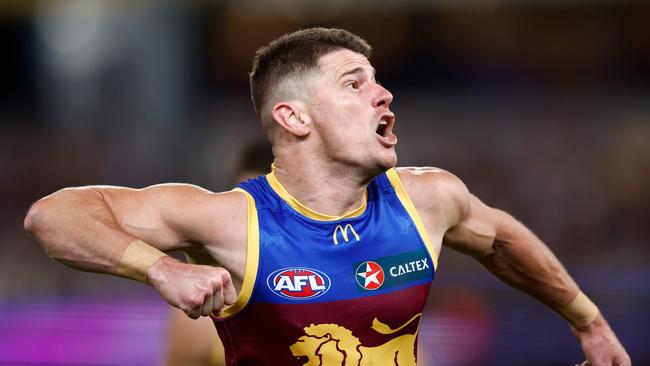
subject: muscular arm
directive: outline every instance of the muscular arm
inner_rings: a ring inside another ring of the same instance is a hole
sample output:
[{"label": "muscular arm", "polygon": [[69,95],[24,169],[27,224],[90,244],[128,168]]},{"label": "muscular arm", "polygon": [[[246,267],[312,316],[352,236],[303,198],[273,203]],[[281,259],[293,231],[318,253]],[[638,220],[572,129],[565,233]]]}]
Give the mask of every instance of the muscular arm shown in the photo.
[{"label": "muscular arm", "polygon": [[578,338],[591,365],[629,365],[629,358],[600,313],[595,318],[587,313],[589,324],[584,323],[585,318],[567,311],[567,305],[573,302],[580,291],[577,285],[551,251],[529,229],[505,212],[487,206],[469,192],[465,186],[459,179],[447,172],[437,169],[401,171],[400,175],[407,186],[416,206],[421,213],[426,226],[435,233],[441,231],[443,244],[475,258],[492,273],[503,281],[539,300],[564,317],[571,323],[573,332]]},{"label": "muscular arm", "polygon": [[550,250],[527,228],[508,214],[500,210],[488,207],[473,195],[463,192],[466,198],[465,202],[459,202],[460,220],[445,233],[443,244],[474,257],[493,274],[503,281],[524,292],[529,294],[557,311],[575,298],[579,291],[578,286]]},{"label": "muscular arm", "polygon": [[[47,253],[53,258],[71,267],[82,270],[124,275],[120,268],[121,259],[127,247],[136,239],[143,240],[153,247],[161,250],[203,248],[232,268],[237,268],[246,259],[234,255],[245,241],[246,198],[239,192],[212,193],[192,185],[171,184],[154,186],[139,190],[119,187],[95,186],[64,189],[42,199],[33,205],[25,219],[25,229],[37,238]],[[150,282],[167,301],[189,313],[196,310],[198,302],[212,301],[207,293],[223,285],[232,287],[229,274],[222,269],[186,264],[164,256],[147,269]],[[208,281],[200,278],[200,274],[210,274]],[[229,291],[229,301],[234,295],[234,289]],[[214,305],[223,305],[217,301]]]}]

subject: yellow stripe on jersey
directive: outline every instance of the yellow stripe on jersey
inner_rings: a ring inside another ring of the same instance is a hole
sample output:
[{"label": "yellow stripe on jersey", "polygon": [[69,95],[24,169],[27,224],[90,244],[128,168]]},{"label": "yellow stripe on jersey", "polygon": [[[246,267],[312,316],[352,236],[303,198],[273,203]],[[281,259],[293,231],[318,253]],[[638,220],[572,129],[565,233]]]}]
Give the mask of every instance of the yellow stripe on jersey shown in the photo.
[{"label": "yellow stripe on jersey", "polygon": [[389,169],[386,173],[391,184],[395,190],[398,197],[404,207],[413,221],[432,258],[435,271],[438,267],[438,254],[434,250],[428,235],[420,217],[413,203],[407,193],[395,169]]},{"label": "yellow stripe on jersey", "polygon": [[364,194],[364,199],[363,204],[359,207],[341,216],[334,216],[318,212],[305,206],[292,196],[281,184],[277,179],[273,171],[266,175],[267,180],[272,189],[286,202],[295,210],[306,217],[316,220],[325,221],[335,221],[343,219],[357,217],[364,213],[367,205],[367,190]]},{"label": "yellow stripe on jersey", "polygon": [[222,317],[227,317],[235,314],[244,308],[248,303],[252,294],[258,270],[259,260],[259,230],[257,210],[254,198],[247,192],[240,188],[236,188],[231,191],[241,192],[245,194],[248,203],[247,212],[247,252],[245,272],[240,292],[236,302],[222,311]]}]

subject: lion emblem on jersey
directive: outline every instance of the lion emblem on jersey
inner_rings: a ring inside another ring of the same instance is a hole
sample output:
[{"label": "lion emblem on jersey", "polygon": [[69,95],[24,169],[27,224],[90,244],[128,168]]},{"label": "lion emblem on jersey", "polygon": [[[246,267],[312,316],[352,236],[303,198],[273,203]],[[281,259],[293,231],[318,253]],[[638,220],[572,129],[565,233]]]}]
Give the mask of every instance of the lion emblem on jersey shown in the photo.
[{"label": "lion emblem on jersey", "polygon": [[[389,360],[394,360],[395,365],[406,366],[416,366],[415,349],[415,344],[419,326],[413,334],[406,334],[398,336],[376,347],[364,347],[358,338],[348,329],[336,324],[312,324],[304,329],[305,334],[289,347],[293,355],[297,357],[307,357],[307,362],[302,366],[357,366],[386,365]],[[374,318],[371,328],[381,334],[388,335],[399,331],[421,316],[421,314],[417,314],[400,326],[394,329]]]}]

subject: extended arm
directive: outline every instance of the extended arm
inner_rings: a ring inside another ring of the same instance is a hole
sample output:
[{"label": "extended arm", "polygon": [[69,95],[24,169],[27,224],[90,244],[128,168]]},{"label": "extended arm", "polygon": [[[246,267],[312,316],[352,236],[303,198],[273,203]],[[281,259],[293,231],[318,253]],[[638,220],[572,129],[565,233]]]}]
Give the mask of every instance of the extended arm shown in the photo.
[{"label": "extended arm", "polygon": [[[219,231],[213,220],[221,220],[235,227],[246,216],[245,206],[245,198],[239,193],[215,194],[190,185],[159,185],[140,190],[117,187],[96,186],[64,189],[40,200],[32,206],[25,220],[25,229],[36,237],[50,256],[71,267],[82,270],[108,273],[148,282],[155,287],[167,301],[194,317],[209,312],[206,304],[219,308],[224,304],[220,299],[213,299],[213,293],[226,289],[227,301],[234,300],[234,292],[228,271],[218,268],[185,264],[162,254],[160,250],[200,247],[216,252],[228,250],[227,243],[242,242]],[[138,263],[138,259],[147,265],[140,268],[130,268],[126,271],[124,264]],[[218,238],[222,248],[212,238]]]},{"label": "extended arm", "polygon": [[[468,194],[468,202],[461,205],[461,220],[444,234],[444,244],[475,258],[491,272],[500,279],[518,289],[531,295],[564,316],[560,310],[571,302],[580,293],[577,285],[552,253],[529,229],[505,212],[486,206],[475,197]],[[583,323],[591,322],[597,314],[589,314]]]},{"label": "extended arm", "polygon": [[[488,207],[468,192],[459,184],[457,189],[464,192],[460,195],[461,209],[461,220],[445,234],[444,243],[449,246],[473,256],[492,273],[505,282],[534,297],[548,306],[570,322],[574,334],[579,340],[586,356],[585,364],[592,366],[601,365],[631,365],[630,359],[602,315],[593,303],[583,294],[556,257],[529,229],[505,212]],[[468,197],[463,202],[462,196]]]},{"label": "extended arm", "polygon": [[503,281],[541,301],[569,321],[573,332],[579,340],[587,358],[588,365],[631,365],[628,356],[598,309],[581,291],[553,253],[527,228],[507,213],[487,206],[469,192],[463,183],[453,175],[440,170],[419,171],[417,179],[410,178],[412,188],[424,217],[434,217],[444,235],[443,244],[475,258],[492,273]]}]

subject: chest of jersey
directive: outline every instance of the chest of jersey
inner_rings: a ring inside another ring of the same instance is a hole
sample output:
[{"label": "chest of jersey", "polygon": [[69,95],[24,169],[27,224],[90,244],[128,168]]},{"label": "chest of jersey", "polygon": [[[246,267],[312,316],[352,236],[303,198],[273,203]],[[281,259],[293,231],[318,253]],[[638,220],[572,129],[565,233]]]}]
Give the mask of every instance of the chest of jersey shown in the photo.
[{"label": "chest of jersey", "polygon": [[[258,223],[259,251],[253,288],[246,306],[239,312],[216,322],[220,335],[231,343],[232,347],[225,346],[229,364],[265,364],[259,360],[272,354],[274,361],[267,364],[299,365],[326,364],[309,362],[331,358],[332,364],[369,365],[381,358],[401,359],[400,365],[415,365],[415,343],[419,320],[435,270],[433,261],[417,228],[384,175],[377,178],[368,187],[366,205],[354,215],[325,221],[288,204],[264,176],[241,185],[255,200]],[[247,276],[254,272],[247,267]],[[333,362],[345,359],[347,363]]]}]

